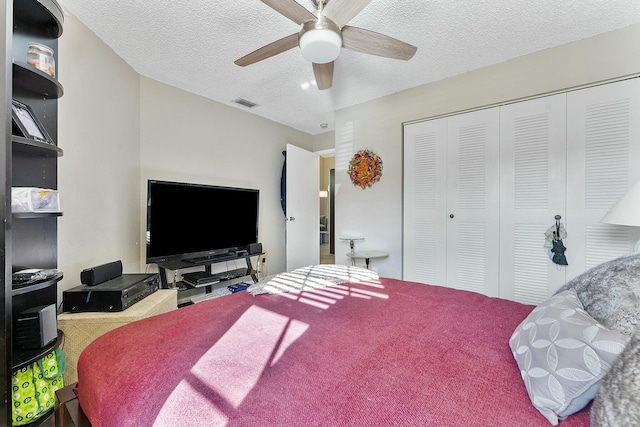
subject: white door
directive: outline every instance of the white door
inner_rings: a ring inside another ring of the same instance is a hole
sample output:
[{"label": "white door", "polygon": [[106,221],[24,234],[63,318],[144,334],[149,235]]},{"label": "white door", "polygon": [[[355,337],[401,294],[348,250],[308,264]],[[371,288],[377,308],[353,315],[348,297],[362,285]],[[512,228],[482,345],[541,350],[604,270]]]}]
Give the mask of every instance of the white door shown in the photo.
[{"label": "white door", "polygon": [[[501,168],[500,221],[500,297],[528,304],[538,304],[544,301],[565,282],[566,267],[553,263],[545,246],[545,232],[555,224],[555,216],[559,215],[563,224],[567,222],[565,211],[566,197],[566,94],[559,94],[500,107],[500,164]],[[568,248],[566,253],[569,263],[573,264],[574,245],[576,230],[568,230],[569,238],[564,241]]]},{"label": "white door", "polygon": [[447,233],[447,287],[472,291],[498,297],[499,289],[499,171],[499,109],[497,107],[454,116],[447,120]]},{"label": "white door", "polygon": [[434,285],[446,285],[447,205],[446,183],[447,165],[447,119],[443,118],[406,125],[404,129],[404,186],[403,279]]},{"label": "white door", "polygon": [[[640,177],[640,107],[640,78],[628,80],[580,90],[567,93],[567,137],[568,153],[567,214],[567,241],[570,245],[571,255],[567,272],[567,280],[600,263],[633,252],[634,243],[640,236],[640,232],[637,228],[600,223],[602,218]],[[572,234],[580,237],[573,241]]]},{"label": "white door", "polygon": [[319,158],[317,154],[305,150],[293,145],[287,144],[286,153],[286,204],[286,265],[287,271],[319,263],[319,163]]}]

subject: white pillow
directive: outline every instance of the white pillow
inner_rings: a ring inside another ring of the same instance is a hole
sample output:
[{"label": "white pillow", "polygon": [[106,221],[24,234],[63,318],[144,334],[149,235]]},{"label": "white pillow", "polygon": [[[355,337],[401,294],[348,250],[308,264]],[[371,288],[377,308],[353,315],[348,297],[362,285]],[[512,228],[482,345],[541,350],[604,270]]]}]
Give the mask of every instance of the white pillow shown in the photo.
[{"label": "white pillow", "polygon": [[510,340],[510,346],[532,403],[553,425],[557,425],[559,419],[563,419],[585,407],[595,396],[600,382],[623,349],[630,337],[607,329],[590,316],[584,309],[574,290],[570,289],[557,294],[534,309],[524,321],[517,327]]}]

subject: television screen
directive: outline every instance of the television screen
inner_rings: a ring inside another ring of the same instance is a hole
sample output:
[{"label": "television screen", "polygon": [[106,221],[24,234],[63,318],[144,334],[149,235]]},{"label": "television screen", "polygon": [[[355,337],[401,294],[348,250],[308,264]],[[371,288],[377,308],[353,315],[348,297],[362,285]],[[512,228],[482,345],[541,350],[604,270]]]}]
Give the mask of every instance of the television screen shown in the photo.
[{"label": "television screen", "polygon": [[207,258],[246,248],[249,244],[258,242],[258,224],[259,190],[254,189],[234,188],[196,184],[149,180],[147,195],[146,263],[150,263]]}]

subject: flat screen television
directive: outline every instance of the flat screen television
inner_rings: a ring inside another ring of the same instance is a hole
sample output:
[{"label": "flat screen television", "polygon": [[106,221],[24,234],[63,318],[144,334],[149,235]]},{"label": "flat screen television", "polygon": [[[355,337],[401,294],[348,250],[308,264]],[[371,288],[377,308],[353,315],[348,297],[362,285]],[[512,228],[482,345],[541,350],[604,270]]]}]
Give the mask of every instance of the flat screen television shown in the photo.
[{"label": "flat screen television", "polygon": [[147,201],[146,258],[147,264],[171,261],[199,261],[245,249],[249,245],[258,241],[259,189],[235,188],[188,183],[148,180]]}]

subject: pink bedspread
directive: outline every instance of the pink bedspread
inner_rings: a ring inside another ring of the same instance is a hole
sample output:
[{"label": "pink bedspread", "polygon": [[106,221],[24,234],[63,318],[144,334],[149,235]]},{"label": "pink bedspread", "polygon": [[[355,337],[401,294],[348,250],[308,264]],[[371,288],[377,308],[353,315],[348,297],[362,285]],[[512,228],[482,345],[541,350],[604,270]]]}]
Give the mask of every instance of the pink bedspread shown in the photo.
[{"label": "pink bedspread", "polygon": [[[375,283],[345,284],[299,294],[253,296],[243,292],[193,305],[119,328],[94,341],[80,356],[78,371],[80,404],[94,426],[242,426],[340,426],[550,426],[531,404],[508,345],[509,336],[534,307],[468,292],[383,278]],[[563,426],[589,426],[589,413],[588,408],[559,423]]]}]

